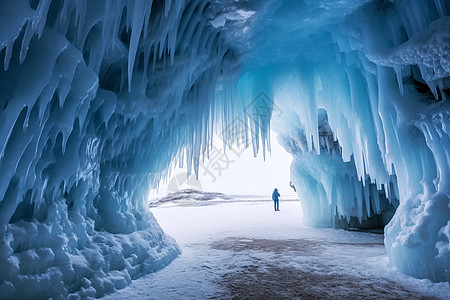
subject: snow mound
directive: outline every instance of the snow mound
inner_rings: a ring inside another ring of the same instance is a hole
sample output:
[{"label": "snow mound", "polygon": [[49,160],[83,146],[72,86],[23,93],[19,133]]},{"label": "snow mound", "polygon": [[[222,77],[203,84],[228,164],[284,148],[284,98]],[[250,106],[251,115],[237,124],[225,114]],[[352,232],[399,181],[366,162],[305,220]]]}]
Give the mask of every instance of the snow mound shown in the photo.
[{"label": "snow mound", "polygon": [[185,189],[180,191],[168,194],[167,196],[160,198],[154,200],[149,203],[149,207],[154,207],[159,206],[165,204],[169,204],[182,206],[197,205],[204,205],[215,204],[226,201],[227,202],[233,201],[235,198],[231,196],[222,193],[216,192],[203,192],[198,190],[190,189]]}]

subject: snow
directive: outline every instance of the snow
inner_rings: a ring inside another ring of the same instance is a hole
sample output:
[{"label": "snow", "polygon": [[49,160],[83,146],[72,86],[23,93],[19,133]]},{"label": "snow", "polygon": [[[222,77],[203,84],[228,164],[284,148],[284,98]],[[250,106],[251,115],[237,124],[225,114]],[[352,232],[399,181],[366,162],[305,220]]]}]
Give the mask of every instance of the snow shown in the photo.
[{"label": "snow", "polygon": [[[450,47],[448,42],[450,39],[450,17],[446,16],[439,19],[434,22],[425,30],[412,36],[408,41],[390,50],[388,54],[373,56],[367,56],[371,61],[379,65],[389,66],[408,65],[419,65],[422,71],[427,68],[433,72],[426,72],[422,78],[427,82],[431,82],[445,78],[450,76],[450,61],[447,54],[450,53]],[[401,75],[400,80],[403,79]]]},{"label": "snow", "polygon": [[450,287],[447,283],[435,283],[403,275],[390,264],[383,245],[383,235],[364,232],[309,228],[302,225],[302,213],[299,201],[280,201],[280,212],[273,212],[273,202],[267,198],[264,202],[221,203],[212,205],[174,206],[159,206],[151,209],[161,226],[180,243],[182,254],[164,269],[136,280],[128,287],[113,294],[103,297],[103,299],[126,299],[136,297],[147,299],[204,299],[209,298],[232,299],[268,298],[287,299],[298,297],[340,298],[351,297],[397,299],[432,297],[440,299],[448,299]]}]

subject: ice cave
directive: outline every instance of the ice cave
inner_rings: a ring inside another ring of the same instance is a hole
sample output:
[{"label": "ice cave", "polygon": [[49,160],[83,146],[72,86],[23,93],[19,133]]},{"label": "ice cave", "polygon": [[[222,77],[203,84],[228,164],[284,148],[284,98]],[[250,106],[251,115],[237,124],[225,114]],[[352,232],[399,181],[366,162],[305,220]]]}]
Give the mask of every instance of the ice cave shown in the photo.
[{"label": "ice cave", "polygon": [[[199,173],[199,162],[210,154],[213,134],[220,133],[225,146],[241,145],[252,148],[256,155],[267,155],[273,143],[279,142],[293,157],[290,176],[298,194],[312,200],[302,203],[305,225],[313,228],[385,226],[384,245],[391,264],[405,275],[437,282],[450,282],[450,105],[447,99],[450,95],[450,2],[445,0],[9,0],[1,0],[0,8],[0,299],[77,298],[99,297],[125,287],[137,278],[165,267],[181,252],[175,240],[165,233],[147,207],[147,191],[157,186],[174,164],[184,163],[191,174]],[[277,141],[269,139],[271,129],[277,133]]]}]

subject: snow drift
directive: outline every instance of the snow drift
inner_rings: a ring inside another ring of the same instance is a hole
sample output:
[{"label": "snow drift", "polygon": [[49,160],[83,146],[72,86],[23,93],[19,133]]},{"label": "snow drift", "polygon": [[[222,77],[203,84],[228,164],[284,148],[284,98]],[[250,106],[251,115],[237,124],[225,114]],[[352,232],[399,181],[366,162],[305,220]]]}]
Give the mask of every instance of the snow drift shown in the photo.
[{"label": "snow drift", "polygon": [[252,146],[255,152],[270,150],[269,135],[270,119],[284,147],[293,154],[292,177],[302,203],[307,224],[317,226],[385,224],[399,205],[385,232],[386,248],[393,264],[407,274],[436,281],[449,281],[450,251],[449,163],[450,135],[449,84],[450,4],[445,0],[268,1],[36,0],[7,0],[0,3],[0,203],[0,264],[5,267],[0,279],[0,294],[13,297],[88,296],[97,297],[128,284],[131,279],[164,266],[180,252],[174,241],[165,235],[147,210],[146,197],[149,186],[156,186],[172,162],[186,162],[190,171],[198,172],[199,161],[208,154],[213,133],[218,130],[229,148],[236,143]]},{"label": "snow drift", "polygon": [[164,197],[153,199],[149,202],[149,208],[156,207],[163,205],[176,206],[176,205],[185,206],[206,205],[217,204],[225,202],[235,202],[239,201],[232,196],[221,193],[215,192],[204,192],[199,190],[189,189],[184,189],[177,192],[170,193]]}]

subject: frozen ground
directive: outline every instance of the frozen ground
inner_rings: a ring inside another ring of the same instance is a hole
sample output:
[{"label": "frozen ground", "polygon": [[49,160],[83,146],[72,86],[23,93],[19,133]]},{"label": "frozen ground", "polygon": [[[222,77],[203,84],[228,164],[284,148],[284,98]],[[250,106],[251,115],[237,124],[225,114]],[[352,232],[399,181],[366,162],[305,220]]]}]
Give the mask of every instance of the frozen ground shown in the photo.
[{"label": "frozen ground", "polygon": [[427,280],[419,280],[402,274],[390,265],[383,244],[383,235],[331,229],[316,229],[306,228],[301,225],[301,210],[298,201],[280,201],[280,212],[274,213],[271,200],[266,202],[223,203],[206,206],[181,206],[169,205],[157,207],[151,209],[165,231],[177,240],[182,249],[183,253],[166,268],[137,280],[126,288],[104,298],[107,299],[305,299],[340,299],[344,298],[359,299],[450,299],[450,285],[446,283],[433,283]]}]

